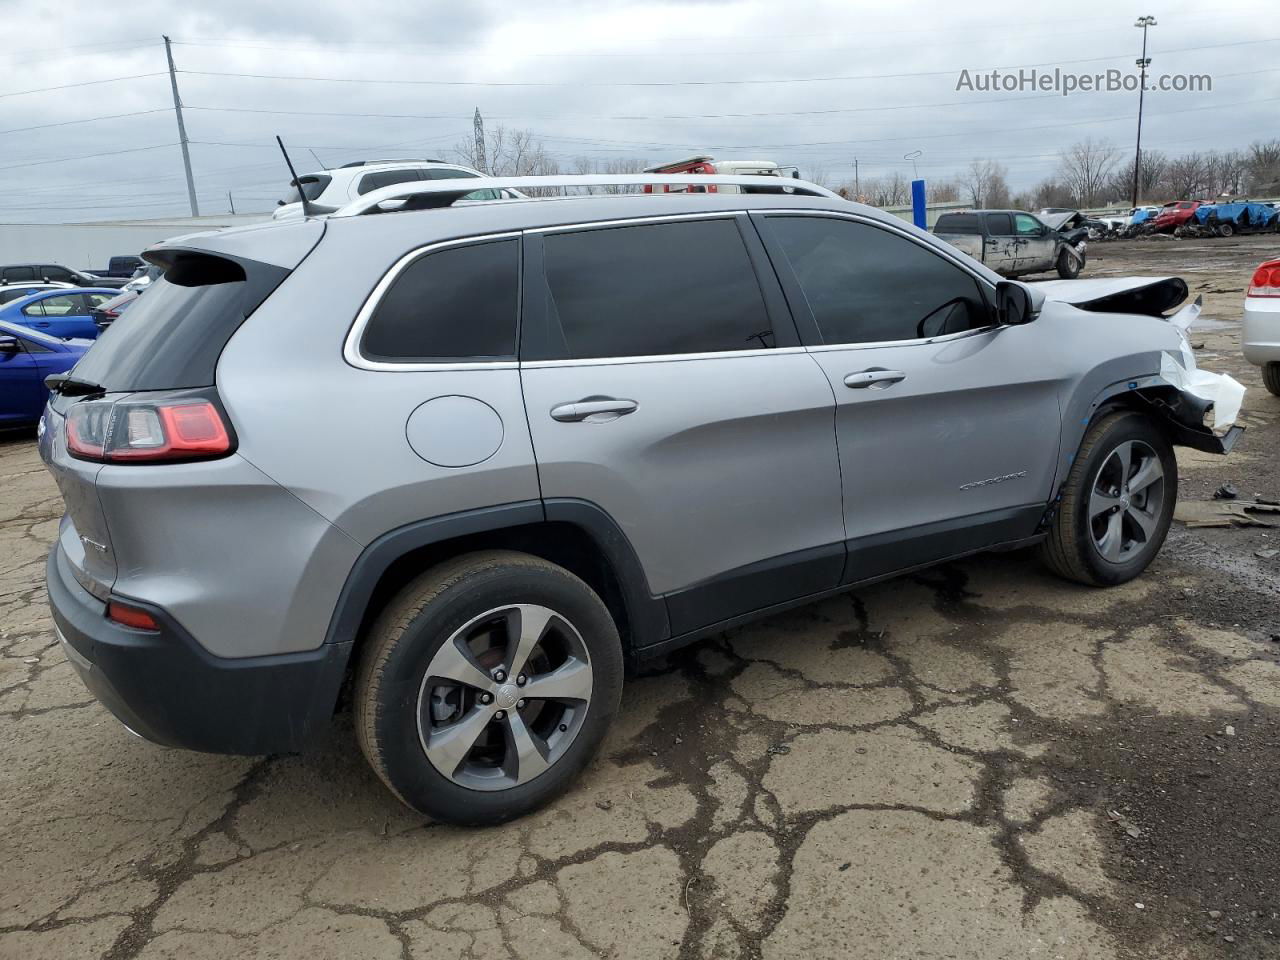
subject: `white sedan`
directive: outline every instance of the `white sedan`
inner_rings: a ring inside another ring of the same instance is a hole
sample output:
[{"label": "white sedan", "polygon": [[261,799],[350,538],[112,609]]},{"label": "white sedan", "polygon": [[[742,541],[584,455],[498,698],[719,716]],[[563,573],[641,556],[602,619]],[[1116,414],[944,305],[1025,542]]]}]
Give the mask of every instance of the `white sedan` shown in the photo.
[{"label": "white sedan", "polygon": [[1280,258],[1263,262],[1254,274],[1246,295],[1242,336],[1243,353],[1249,362],[1262,367],[1265,387],[1274,395],[1280,396]]}]

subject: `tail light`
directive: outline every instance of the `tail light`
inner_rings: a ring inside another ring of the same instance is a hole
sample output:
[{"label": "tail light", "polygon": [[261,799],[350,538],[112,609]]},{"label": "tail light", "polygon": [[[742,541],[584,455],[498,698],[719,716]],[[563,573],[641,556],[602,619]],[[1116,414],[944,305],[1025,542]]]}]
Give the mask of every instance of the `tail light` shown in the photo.
[{"label": "tail light", "polygon": [[1280,260],[1274,260],[1263,263],[1257,270],[1253,276],[1246,297],[1280,297]]},{"label": "tail light", "polygon": [[235,449],[233,434],[225,416],[213,398],[203,393],[184,392],[159,395],[143,401],[89,400],[74,404],[68,411],[65,422],[67,448],[70,455],[79,459],[111,463],[165,463],[222,457]]}]

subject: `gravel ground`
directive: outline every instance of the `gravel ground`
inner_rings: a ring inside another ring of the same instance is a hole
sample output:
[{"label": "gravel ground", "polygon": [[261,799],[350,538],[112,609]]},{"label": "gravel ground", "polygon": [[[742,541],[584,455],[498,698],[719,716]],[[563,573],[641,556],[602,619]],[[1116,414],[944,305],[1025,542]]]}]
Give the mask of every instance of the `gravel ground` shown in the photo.
[{"label": "gravel ground", "polygon": [[[1026,553],[979,557],[833,599],[704,642],[630,679],[617,727],[581,784],[550,809],[502,828],[471,832],[428,823],[398,806],[364,766],[345,718],[314,754],[253,759],[206,756],[162,749],[132,738],[84,691],[53,640],[41,572],[62,506],[28,435],[0,440],[0,902],[0,957],[150,958],[303,957],[930,958],[1280,957],[1280,622],[1277,618],[1280,560],[1255,556],[1280,542],[1280,529],[1175,529],[1153,568],[1136,582],[1106,592],[1070,586],[1043,573]],[[1227,480],[1246,494],[1280,495],[1276,437],[1280,405],[1237,353],[1243,287],[1256,263],[1276,252],[1268,238],[1094,244],[1085,276],[1179,273],[1206,297],[1207,323],[1194,334],[1202,364],[1245,381],[1247,435],[1227,460],[1180,452],[1182,498],[1205,500]]]}]

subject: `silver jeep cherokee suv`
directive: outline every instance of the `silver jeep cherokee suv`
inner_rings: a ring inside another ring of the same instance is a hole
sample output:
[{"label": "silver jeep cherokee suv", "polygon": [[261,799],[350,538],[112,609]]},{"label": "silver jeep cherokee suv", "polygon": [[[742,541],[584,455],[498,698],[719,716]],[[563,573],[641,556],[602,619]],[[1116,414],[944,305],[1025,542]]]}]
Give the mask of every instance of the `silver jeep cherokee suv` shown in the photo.
[{"label": "silver jeep cherokee suv", "polygon": [[[297,750],[327,725],[348,688],[360,746],[380,778],[410,807],[466,825],[498,822],[527,812],[563,791],[592,756],[618,707],[625,664],[789,606],[979,550],[1036,544],[1052,570],[1089,585],[1124,583],[1149,565],[1168,528],[1177,490],[1174,443],[1223,453],[1240,428],[1221,438],[1202,425],[1208,405],[1161,377],[1162,363],[1184,354],[1180,332],[1159,314],[1187,293],[1177,279],[1075,305],[1000,278],[925,232],[803,182],[699,175],[697,183],[739,185],[746,191],[567,197],[451,205],[465,193],[447,182],[387,186],[330,216],[184,237],[145,254],[165,274],[53,388],[39,444],[68,511],[48,563],[48,592],[65,650],[92,692],[134,732],[159,743],[206,751],[254,754]],[[532,186],[671,179],[646,177],[538,179]],[[515,180],[468,181],[464,191],[531,186]]]}]

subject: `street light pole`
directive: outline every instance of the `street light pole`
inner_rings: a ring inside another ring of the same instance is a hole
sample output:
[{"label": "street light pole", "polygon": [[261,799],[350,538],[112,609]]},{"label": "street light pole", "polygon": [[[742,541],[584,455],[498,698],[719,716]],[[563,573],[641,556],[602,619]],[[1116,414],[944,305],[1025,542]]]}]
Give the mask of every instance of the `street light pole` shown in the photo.
[{"label": "street light pole", "polygon": [[1138,204],[1139,178],[1140,173],[1142,116],[1145,88],[1146,70],[1152,61],[1147,56],[1147,33],[1149,28],[1158,24],[1154,16],[1146,15],[1138,18],[1134,26],[1143,29],[1142,56],[1135,62],[1140,68],[1140,94],[1137,127],[1137,132],[1132,189],[1131,207],[1136,208]]}]

